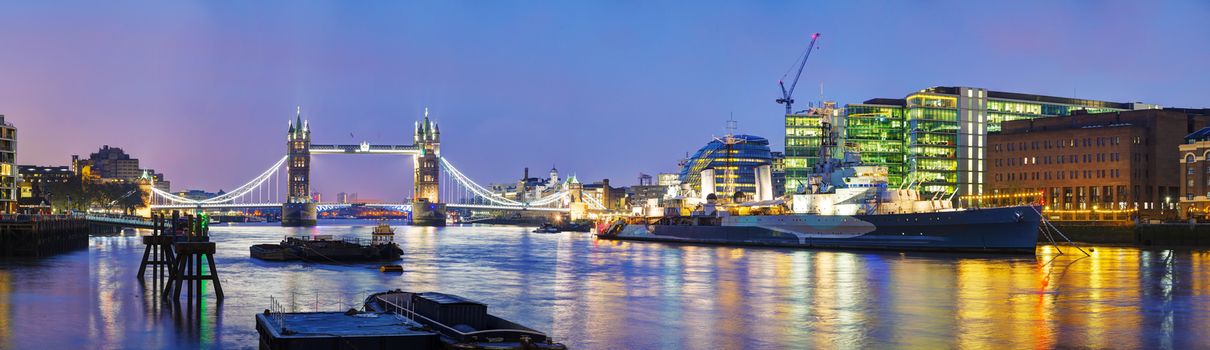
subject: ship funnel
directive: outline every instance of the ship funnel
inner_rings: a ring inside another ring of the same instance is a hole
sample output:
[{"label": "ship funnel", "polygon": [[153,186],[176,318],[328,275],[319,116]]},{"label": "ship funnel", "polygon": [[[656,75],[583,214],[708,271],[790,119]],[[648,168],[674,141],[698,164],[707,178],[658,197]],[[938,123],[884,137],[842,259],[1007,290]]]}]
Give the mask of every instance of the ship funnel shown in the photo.
[{"label": "ship funnel", "polygon": [[771,173],[771,165],[761,165],[755,168],[755,182],[756,188],[755,193],[756,201],[774,200]]},{"label": "ship funnel", "polygon": [[704,200],[711,194],[715,193],[715,172],[713,168],[704,169],[700,172],[701,192],[702,199]]}]

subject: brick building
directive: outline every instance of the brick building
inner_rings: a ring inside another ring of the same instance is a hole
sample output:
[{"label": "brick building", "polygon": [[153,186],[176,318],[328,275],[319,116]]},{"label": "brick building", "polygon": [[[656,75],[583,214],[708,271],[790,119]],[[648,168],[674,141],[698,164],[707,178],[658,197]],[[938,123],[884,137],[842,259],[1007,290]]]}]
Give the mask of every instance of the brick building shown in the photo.
[{"label": "brick building", "polygon": [[1011,204],[1015,202],[1040,202],[1052,210],[1138,210],[1145,213],[1174,209],[1181,192],[1180,160],[1176,150],[1183,142],[1182,137],[1206,126],[1210,120],[1205,114],[1177,109],[1151,109],[1068,116],[1003,122],[1001,132],[989,134],[988,145],[986,191],[977,200],[985,204]]},{"label": "brick building", "polygon": [[1182,219],[1194,218],[1205,219],[1210,216],[1210,174],[1210,128],[1204,128],[1188,135],[1184,139],[1185,143],[1180,145],[1177,152],[1180,163],[1180,196],[1178,208]]}]

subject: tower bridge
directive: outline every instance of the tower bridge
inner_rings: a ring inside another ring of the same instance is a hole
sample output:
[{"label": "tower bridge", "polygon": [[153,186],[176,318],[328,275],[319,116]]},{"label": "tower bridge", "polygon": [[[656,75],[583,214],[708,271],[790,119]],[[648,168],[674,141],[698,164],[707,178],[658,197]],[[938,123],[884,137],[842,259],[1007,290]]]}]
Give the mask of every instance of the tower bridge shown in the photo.
[{"label": "tower bridge", "polygon": [[228,209],[281,207],[282,226],[315,226],[319,211],[345,207],[349,204],[318,203],[310,196],[311,157],[315,155],[365,154],[410,156],[413,160],[413,203],[370,204],[410,212],[415,225],[444,225],[447,208],[510,210],[523,210],[570,213],[573,218],[583,218],[591,211],[605,211],[605,205],[591,196],[584,196],[582,186],[569,186],[546,196],[523,201],[506,198],[489,190],[473,181],[441,155],[439,125],[430,119],[426,107],[423,120],[414,124],[412,144],[374,145],[366,142],[350,145],[312,143],[309,121],[303,119],[299,107],[295,120],[290,122],[287,134],[286,155],[255,178],[227,193],[209,199],[189,199],[152,187],[152,210],[191,209]]}]

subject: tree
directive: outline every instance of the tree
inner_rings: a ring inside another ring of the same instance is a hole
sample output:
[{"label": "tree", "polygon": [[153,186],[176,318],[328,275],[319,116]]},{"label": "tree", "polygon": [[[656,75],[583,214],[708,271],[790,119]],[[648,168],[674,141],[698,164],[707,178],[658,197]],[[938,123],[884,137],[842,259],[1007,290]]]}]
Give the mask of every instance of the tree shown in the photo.
[{"label": "tree", "polygon": [[137,208],[148,205],[150,193],[141,189],[137,183],[104,182],[85,182],[80,177],[74,176],[69,178],[66,182],[46,184],[45,189],[53,210],[57,211],[74,210],[86,210],[90,208],[109,209],[119,209],[126,213],[131,213]]}]

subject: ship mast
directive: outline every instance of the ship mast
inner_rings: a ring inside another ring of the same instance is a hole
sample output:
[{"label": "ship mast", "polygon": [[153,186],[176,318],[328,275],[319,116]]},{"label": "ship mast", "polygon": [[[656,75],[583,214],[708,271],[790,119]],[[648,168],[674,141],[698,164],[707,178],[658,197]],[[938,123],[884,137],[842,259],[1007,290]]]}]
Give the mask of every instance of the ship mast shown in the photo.
[{"label": "ship mast", "polygon": [[834,123],[833,114],[836,112],[834,106],[830,103],[825,102],[821,107],[810,110],[820,117],[820,126],[821,130],[817,164],[819,173],[829,173],[831,170],[833,151],[837,144],[837,134],[833,129]]},{"label": "ship mast", "polygon": [[725,147],[725,160],[726,162],[724,172],[724,193],[728,199],[734,198],[735,190],[735,169],[734,158],[737,156],[733,153],[735,145],[746,142],[746,140],[736,137],[735,132],[737,128],[737,123],[732,116],[726,123],[727,134],[721,139],[716,139],[723,143]]}]

